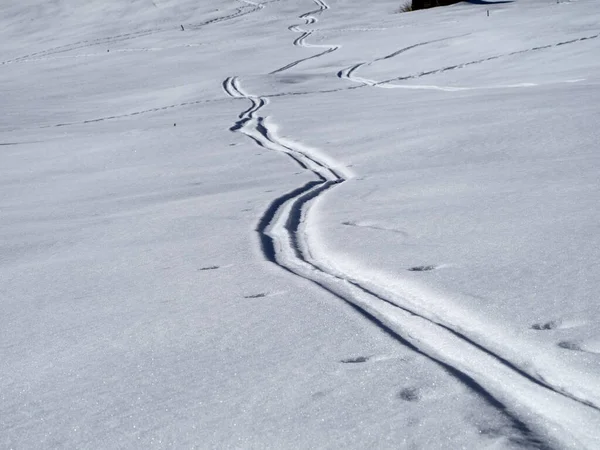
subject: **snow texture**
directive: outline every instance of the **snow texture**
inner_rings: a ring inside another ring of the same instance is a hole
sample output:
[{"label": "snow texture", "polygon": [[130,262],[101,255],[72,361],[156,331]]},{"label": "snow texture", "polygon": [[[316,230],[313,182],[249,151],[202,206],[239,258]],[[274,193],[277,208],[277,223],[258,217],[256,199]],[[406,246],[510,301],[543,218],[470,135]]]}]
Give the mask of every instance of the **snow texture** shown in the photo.
[{"label": "snow texture", "polygon": [[600,449],[600,157],[600,4],[593,0],[475,1],[399,15],[397,1],[317,0],[90,0],[85,2],[25,0],[0,3],[0,333],[0,448],[65,448],[517,448]]}]

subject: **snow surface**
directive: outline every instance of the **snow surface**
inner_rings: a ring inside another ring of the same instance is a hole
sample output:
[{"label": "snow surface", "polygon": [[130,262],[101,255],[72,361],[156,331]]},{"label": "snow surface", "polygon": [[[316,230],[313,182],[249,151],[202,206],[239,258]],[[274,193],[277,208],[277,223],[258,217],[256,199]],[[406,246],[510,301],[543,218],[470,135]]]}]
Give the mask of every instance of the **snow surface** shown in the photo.
[{"label": "snow surface", "polygon": [[475,2],[398,15],[399,1],[316,0],[224,1],[172,0],[15,0],[0,3],[0,448],[600,448],[600,178],[600,4],[595,0]]}]

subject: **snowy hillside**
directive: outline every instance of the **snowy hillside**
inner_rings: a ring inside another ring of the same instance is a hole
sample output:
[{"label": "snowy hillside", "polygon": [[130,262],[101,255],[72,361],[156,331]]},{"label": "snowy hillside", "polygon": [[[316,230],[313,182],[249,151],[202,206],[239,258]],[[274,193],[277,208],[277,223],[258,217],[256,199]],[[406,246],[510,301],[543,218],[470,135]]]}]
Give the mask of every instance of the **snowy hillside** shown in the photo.
[{"label": "snowy hillside", "polygon": [[58,448],[424,448],[600,448],[600,4],[594,0],[476,1],[398,15],[398,0],[218,0],[6,0],[0,8],[0,449]]}]

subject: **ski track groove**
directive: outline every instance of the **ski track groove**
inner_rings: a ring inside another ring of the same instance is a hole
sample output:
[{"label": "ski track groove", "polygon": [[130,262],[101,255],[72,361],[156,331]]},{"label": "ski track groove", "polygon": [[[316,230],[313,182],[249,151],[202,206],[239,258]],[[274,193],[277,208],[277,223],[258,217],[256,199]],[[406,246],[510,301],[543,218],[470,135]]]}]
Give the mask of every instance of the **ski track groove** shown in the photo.
[{"label": "ski track groove", "polygon": [[[298,47],[311,48],[326,48],[325,50],[317,54],[294,61],[269,73],[271,75],[281,73],[302,63],[307,61],[321,57],[339,50],[339,46],[333,45],[316,45],[306,43],[306,39],[314,33],[314,30],[304,30],[297,25],[294,25],[288,28],[290,31],[301,34],[298,38],[294,40],[293,45]],[[304,20],[306,25],[311,25],[318,22],[317,15],[319,15],[330,8],[328,4],[321,0],[312,0],[317,4],[318,9],[300,15],[299,18]]]}]

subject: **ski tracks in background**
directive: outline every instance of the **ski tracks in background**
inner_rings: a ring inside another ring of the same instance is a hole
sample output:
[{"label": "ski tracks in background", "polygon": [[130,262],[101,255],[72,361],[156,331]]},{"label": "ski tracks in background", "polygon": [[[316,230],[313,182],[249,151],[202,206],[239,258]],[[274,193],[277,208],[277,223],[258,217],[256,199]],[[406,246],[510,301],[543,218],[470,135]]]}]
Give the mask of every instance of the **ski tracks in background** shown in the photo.
[{"label": "ski tracks in background", "polygon": [[[288,28],[290,31],[301,34],[293,43],[295,46],[309,48],[325,48],[325,50],[317,54],[294,61],[269,73],[274,74],[280,73],[296,66],[306,61],[321,57],[340,49],[338,45],[330,45],[310,44],[306,42],[306,39],[314,33],[314,30],[304,30],[298,25],[294,25]],[[312,0],[317,4],[318,9],[303,14],[298,17],[305,21],[305,25],[311,25],[318,22],[317,15],[320,15],[324,11],[329,9],[329,7],[323,0]]]},{"label": "ski tracks in background", "polygon": [[[55,47],[45,50],[28,54],[8,60],[0,62],[0,65],[10,64],[29,61],[33,59],[37,59],[89,47],[101,45],[108,45],[139,38],[168,31],[172,31],[178,29],[180,25],[175,26],[149,29],[100,38],[95,39],[81,40],[73,43]],[[264,8],[266,4],[280,1],[278,0],[269,0],[262,2],[255,2],[248,0],[236,0],[244,4],[237,8],[231,13],[186,26],[187,30],[198,30],[208,25],[214,24],[238,18],[258,11]]]},{"label": "ski tracks in background", "polygon": [[[483,63],[513,56],[551,49],[595,39],[600,38],[600,33],[592,35],[568,40],[556,43],[533,47],[525,49],[497,55],[431,70],[425,71],[415,74],[396,77],[381,81],[364,78],[356,76],[355,73],[360,69],[371,65],[377,62],[390,59],[412,49],[434,43],[466,36],[462,35],[423,42],[403,48],[388,55],[373,60],[369,62],[358,63],[342,70],[337,73],[338,78],[344,79],[365,86],[369,86],[390,89],[426,89],[448,91],[456,91],[482,89],[528,87],[540,85],[536,83],[522,83],[509,85],[474,87],[458,87],[427,85],[405,85],[393,84],[394,81],[405,81],[412,80],[456,70]],[[575,82],[580,80],[566,80],[565,83]]]}]

